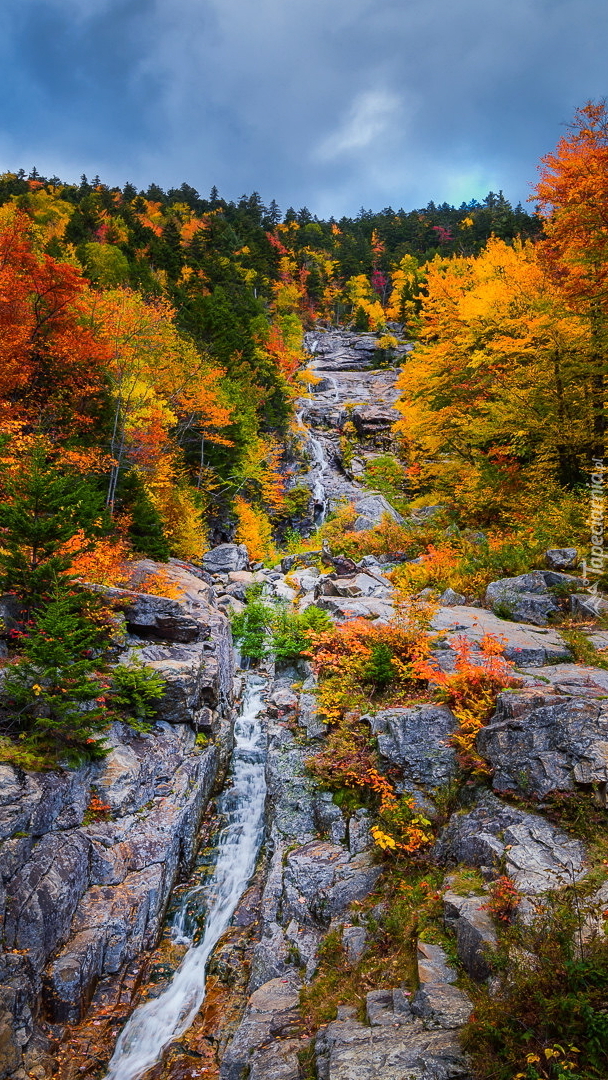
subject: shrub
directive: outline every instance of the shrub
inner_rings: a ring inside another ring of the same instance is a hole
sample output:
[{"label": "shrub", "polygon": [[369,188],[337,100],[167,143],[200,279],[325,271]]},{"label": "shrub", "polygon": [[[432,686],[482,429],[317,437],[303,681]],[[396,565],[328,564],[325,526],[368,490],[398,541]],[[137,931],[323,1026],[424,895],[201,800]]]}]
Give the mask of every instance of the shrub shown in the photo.
[{"label": "shrub", "polygon": [[585,922],[602,916],[591,898],[585,898],[582,886],[569,886],[560,892],[546,895],[537,905],[536,913],[531,922],[517,922],[503,930],[500,944],[494,962],[502,977],[499,987],[478,993],[474,1014],[463,1032],[464,1045],[473,1058],[475,1076],[482,1080],[576,1080],[600,1080],[608,1074],[608,938],[601,933],[591,934],[584,932]]},{"label": "shrub", "polygon": [[117,706],[126,722],[137,731],[149,731],[152,726],[149,722],[156,712],[155,702],[163,696],[166,680],[155,670],[138,662],[133,662],[128,665],[118,664],[112,672],[111,700]]},{"label": "shrub", "polygon": [[258,598],[254,598],[248,602],[246,608],[241,612],[233,613],[231,618],[233,637],[240,650],[242,656],[258,661],[268,654],[269,650],[268,638],[274,615],[274,607]]},{"label": "shrub", "polygon": [[416,810],[412,799],[408,795],[397,796],[391,779],[381,772],[379,758],[370,736],[369,728],[360,715],[375,693],[382,692],[401,701],[421,694],[426,681],[416,675],[416,663],[429,655],[430,638],[416,623],[375,625],[364,619],[356,619],[319,634],[314,640],[310,652],[313,665],[319,676],[318,699],[320,712],[331,724],[324,750],[307,761],[309,769],[327,787],[342,796],[342,792],[356,792],[360,802],[376,810],[376,820],[371,831],[374,841],[383,851],[396,855],[418,852],[432,843],[433,833],[430,822]]},{"label": "shrub", "polygon": [[292,611],[284,606],[277,609],[271,624],[272,629],[271,648],[278,661],[287,662],[297,659],[311,646],[311,635],[315,635],[327,630],[333,626],[330,616],[315,605],[311,605],[300,613]]},{"label": "shrub", "polygon": [[288,662],[297,659],[310,647],[311,635],[325,631],[333,625],[330,616],[313,604],[301,613],[290,610],[287,605],[267,603],[256,597],[248,601],[245,611],[233,615],[232,622],[233,634],[243,656],[259,660],[272,652],[280,662]]},{"label": "shrub", "polygon": [[448,704],[458,721],[458,730],[452,734],[450,741],[457,748],[459,764],[464,771],[483,777],[490,774],[489,766],[475,749],[477,734],[488,720],[494,710],[497,694],[506,687],[521,685],[513,675],[513,665],[503,658],[504,645],[492,635],[483,635],[478,652],[474,653],[470,642],[463,636],[456,641],[455,671],[448,673],[441,670],[434,660],[422,658],[415,663],[415,671],[419,676],[428,678],[435,684],[437,697]]}]

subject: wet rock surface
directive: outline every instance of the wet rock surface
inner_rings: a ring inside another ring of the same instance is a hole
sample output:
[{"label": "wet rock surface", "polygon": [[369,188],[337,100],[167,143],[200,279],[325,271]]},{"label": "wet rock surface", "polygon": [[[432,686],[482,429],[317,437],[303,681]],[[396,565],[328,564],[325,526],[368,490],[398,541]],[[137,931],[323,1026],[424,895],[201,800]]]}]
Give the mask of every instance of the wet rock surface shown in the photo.
[{"label": "wet rock surface", "polygon": [[[205,707],[216,731],[225,735],[231,716],[233,666],[229,625],[214,605],[212,587],[180,564],[162,568],[180,596],[176,599],[110,590],[123,610],[130,634],[122,660],[127,663],[138,640],[137,656],[167,676],[167,689],[159,708],[159,719],[151,733],[137,733],[124,723],[114,722],[107,736],[111,751],[102,761],[78,769],[47,773],[26,773],[9,765],[0,765],[0,903],[4,951],[0,955],[3,984],[0,1001],[5,1003],[6,1057],[12,1068],[38,1068],[47,1055],[38,1049],[37,1017],[59,1024],[78,1022],[101,979],[118,972],[157,941],[172,887],[193,858],[201,817],[218,773],[220,745],[195,746],[195,727]],[[106,807],[98,821],[89,809],[93,797]],[[147,560],[139,567],[145,576],[153,567]]]}]

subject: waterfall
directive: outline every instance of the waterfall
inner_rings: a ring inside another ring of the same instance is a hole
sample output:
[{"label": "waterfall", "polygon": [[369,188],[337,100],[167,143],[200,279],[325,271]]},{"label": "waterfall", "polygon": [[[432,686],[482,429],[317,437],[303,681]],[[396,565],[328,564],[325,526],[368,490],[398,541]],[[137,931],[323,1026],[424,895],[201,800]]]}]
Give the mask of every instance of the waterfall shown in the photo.
[{"label": "waterfall", "polygon": [[319,527],[325,520],[329,503],[323,478],[329,467],[324,444],[320,439],[313,435],[304,419],[305,407],[296,413],[296,421],[306,434],[306,438],[311,451],[314,463],[312,467],[314,471],[314,475],[311,488],[314,501],[314,524]]},{"label": "waterfall", "polygon": [[315,475],[312,490],[315,506],[315,522],[316,526],[323,524],[327,513],[328,501],[323,477],[329,466],[323,442],[309,432],[309,442],[315,464]]},{"label": "waterfall", "polygon": [[[114,1054],[109,1064],[106,1080],[137,1080],[158,1061],[165,1047],[189,1027],[204,1000],[206,965],[213,950],[229,924],[239,901],[253,873],[264,833],[265,775],[265,741],[259,716],[263,702],[262,695],[265,684],[259,676],[251,675],[248,680],[241,713],[235,723],[234,732],[235,744],[232,759],[232,784],[221,796],[220,807],[227,820],[219,835],[217,860],[211,881],[205,888],[209,890],[207,918],[201,941],[190,948],[168,987],[156,998],[148,1000],[135,1010],[119,1037]],[[189,937],[184,908],[198,886],[185,896],[181,909],[185,915],[180,924],[179,914],[173,925],[178,936]]]}]

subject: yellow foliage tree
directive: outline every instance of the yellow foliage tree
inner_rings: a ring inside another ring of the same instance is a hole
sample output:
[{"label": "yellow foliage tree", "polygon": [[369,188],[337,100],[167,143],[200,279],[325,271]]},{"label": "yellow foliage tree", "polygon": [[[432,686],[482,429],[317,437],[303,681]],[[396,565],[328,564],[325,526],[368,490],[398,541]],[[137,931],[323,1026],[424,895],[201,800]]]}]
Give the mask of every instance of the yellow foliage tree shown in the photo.
[{"label": "yellow foliage tree", "polygon": [[251,561],[261,561],[274,554],[270,522],[267,516],[261,509],[252,507],[242,496],[237,496],[234,501],[234,506],[237,516],[238,523],[235,536],[236,542],[246,546]]},{"label": "yellow foliage tree", "polygon": [[423,483],[471,507],[481,499],[490,521],[521,488],[527,477],[572,481],[579,478],[592,437],[592,414],[586,364],[590,346],[589,333],[583,322],[566,310],[540,265],[533,245],[511,247],[495,238],[478,257],[436,260],[426,265],[427,295],[423,298],[421,341],[403,367],[399,382],[402,396],[397,406],[403,417],[396,427],[409,444],[412,464]]}]

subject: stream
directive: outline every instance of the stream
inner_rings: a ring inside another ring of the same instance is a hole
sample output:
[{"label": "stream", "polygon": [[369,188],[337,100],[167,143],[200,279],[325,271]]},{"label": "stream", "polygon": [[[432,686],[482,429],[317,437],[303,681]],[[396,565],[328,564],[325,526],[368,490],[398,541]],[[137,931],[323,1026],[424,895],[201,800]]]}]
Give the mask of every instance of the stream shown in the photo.
[{"label": "stream", "polygon": [[[207,962],[218,941],[229,925],[239,901],[254,871],[264,832],[264,809],[266,793],[265,766],[266,742],[260,718],[266,684],[258,675],[249,674],[241,712],[235,723],[231,772],[232,782],[218,801],[218,809],[227,821],[219,835],[216,865],[208,889],[208,911],[204,931],[199,943],[193,943],[168,986],[158,997],[148,1000],[136,1009],[123,1029],[108,1067],[107,1080],[136,1080],[157,1062],[165,1048],[191,1025],[205,997]],[[199,886],[185,894],[173,926],[179,940],[191,939],[191,929],[187,924],[186,911],[193,892],[201,890]]]}]

